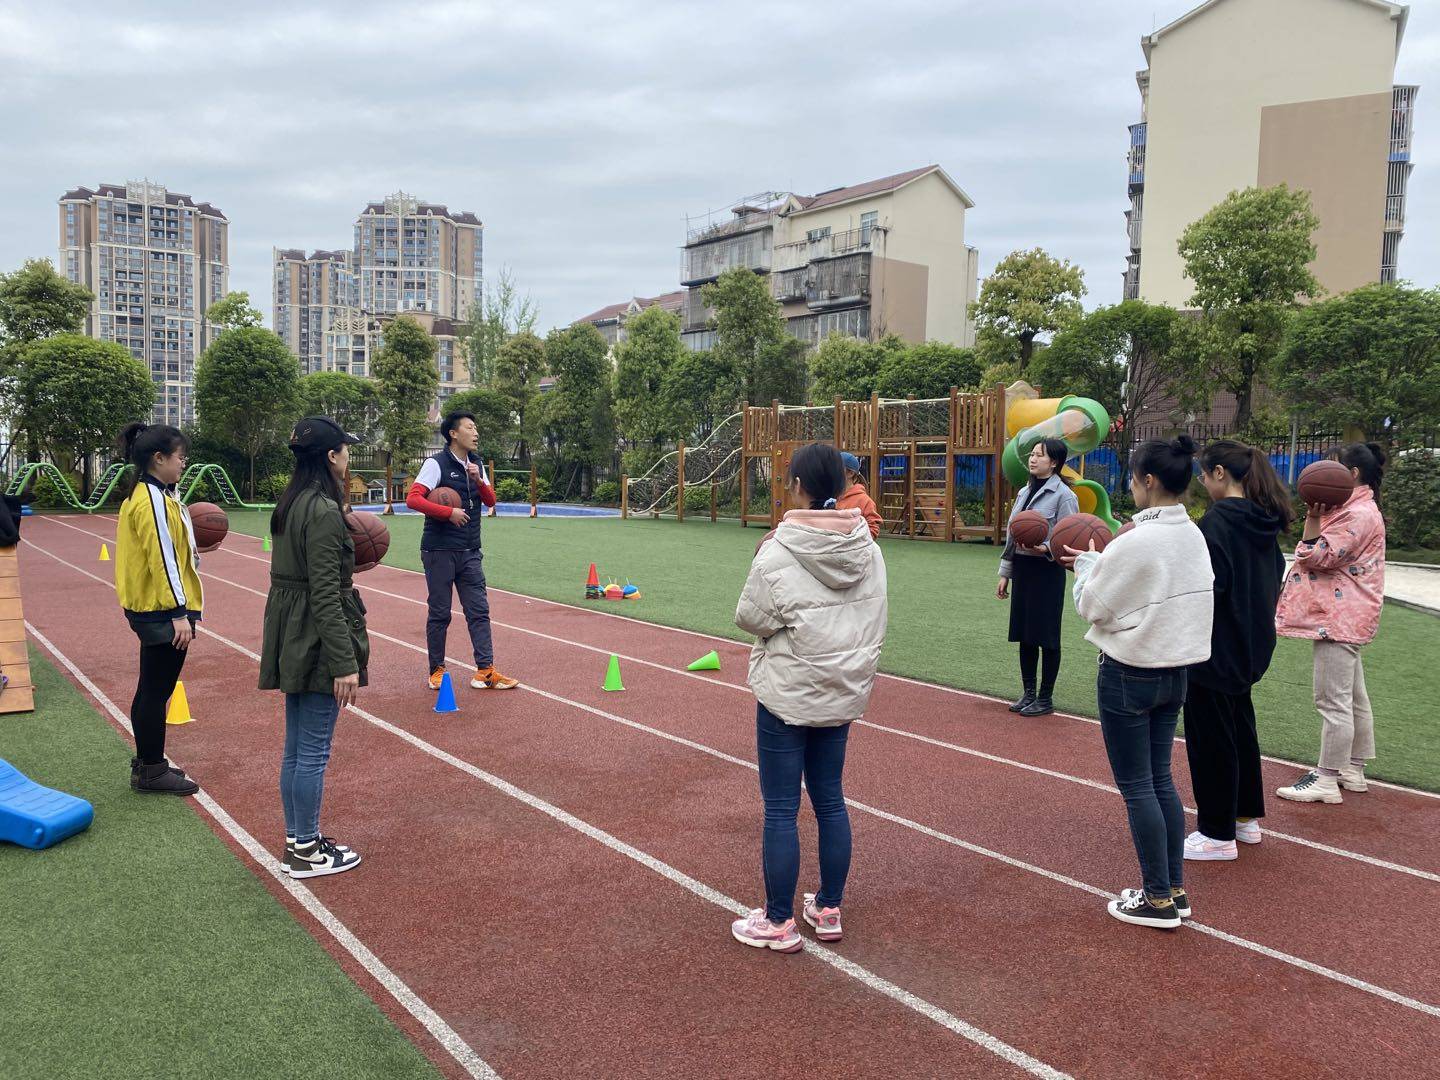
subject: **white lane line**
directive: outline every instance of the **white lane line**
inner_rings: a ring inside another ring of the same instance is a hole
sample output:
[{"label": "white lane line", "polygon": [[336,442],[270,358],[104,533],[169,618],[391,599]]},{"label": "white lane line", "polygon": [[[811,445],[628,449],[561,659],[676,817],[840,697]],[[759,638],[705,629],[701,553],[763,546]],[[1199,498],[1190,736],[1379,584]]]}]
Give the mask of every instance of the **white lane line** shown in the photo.
[{"label": "white lane line", "polygon": [[[1440,1008],[1347,974],[1194,921],[1188,921],[1184,925],[1201,933],[1425,1014],[1440,1018]],[[847,806],[981,856],[1099,897],[1114,899],[1116,894],[1070,877],[958,838],[896,814],[847,798]],[[696,750],[751,770],[757,770],[757,765],[713,748],[536,688],[527,687],[530,692],[608,720]],[[108,582],[42,548],[34,547],[37,551],[108,586]],[[370,631],[373,636],[418,653],[425,652],[420,647],[377,631]],[[258,659],[257,654],[201,626],[202,631],[249,656]],[[258,590],[209,574],[221,583],[259,595]],[[459,664],[463,662],[447,656],[447,662]]]},{"label": "white lane line", "polygon": [[[202,789],[193,798],[253,860],[285,889],[396,1001],[419,1022],[471,1077],[481,1080],[500,1080],[500,1074],[485,1062],[449,1025],[382,961],[306,886],[283,873],[277,860],[217,802]],[[134,735],[128,718],[78,666],[28,620],[25,625],[30,636],[47,650],[128,734]]]},{"label": "white lane line", "polygon": [[[352,705],[347,710],[434,758],[457,769],[649,869],[703,899],[737,916],[749,911],[743,904],[609,833],[367,711]],[[1069,1076],[860,965],[838,955],[818,943],[806,941],[804,951],[846,975],[1042,1080],[1073,1080]],[[307,889],[283,875],[266,851],[227,814],[224,819],[234,826],[236,839],[273,875],[294,892],[304,892],[322,912],[329,913]],[[199,631],[258,663],[261,657],[254,651],[201,625]],[[115,716],[125,722],[112,703],[67,659],[61,661]],[[42,548],[30,547],[110,588],[114,585]],[[385,972],[390,971],[345,929],[351,940]],[[443,1026],[443,1021],[411,992],[414,1001]],[[376,632],[375,636],[423,652],[417,647]],[[253,593],[248,587],[216,577],[221,582]],[[493,1077],[498,1075],[490,1071],[471,1075]],[[446,1026],[461,1047],[470,1049]],[[48,641],[44,642],[59,658],[61,654]],[[30,628],[38,640],[44,640],[37,630]],[[202,791],[201,798],[214,805]],[[474,1060],[489,1069],[478,1056]]]},{"label": "white lane line", "polygon": [[[638,626],[696,638],[708,642],[744,648],[744,642],[618,614],[613,612],[575,605],[488,586],[489,591],[530,602],[543,604],[583,614],[619,620]],[[946,694],[999,704],[1009,704],[1007,700],[995,696],[879,671],[880,678]],[[1433,792],[1375,779],[1369,779],[1370,786],[1439,801],[1440,792]],[[1262,761],[1306,771],[1310,766],[1290,760],[1262,754]],[[1057,711],[1054,716],[1099,727],[1098,719]],[[377,568],[424,577],[422,572],[381,563]],[[230,549],[228,554],[268,564],[268,559]],[[110,539],[53,518],[44,518],[100,539]],[[495,625],[521,632],[536,634],[540,632],[496,621]],[[234,534],[261,544],[264,538],[238,532]],[[1296,838],[1271,833],[1279,838],[1305,844],[1309,842]],[[606,651],[574,642],[565,643],[599,652]],[[631,661],[646,664],[650,662],[621,656]],[[399,597],[413,603],[424,603],[408,597]],[[1322,845],[1314,844],[1319,850],[1329,850]],[[1177,736],[1176,742],[1184,742],[1184,736]],[[697,675],[706,682],[717,682]],[[113,523],[115,518],[103,517]],[[1344,849],[1332,849],[1337,854]]]},{"label": "white lane line", "polygon": [[[860,720],[857,724],[891,735],[909,739],[942,749],[1119,796],[1119,788],[1106,783],[1065,773],[868,720]],[[1266,828],[1265,835],[1270,838],[1294,844],[1389,871],[1440,884],[1440,874],[1302,837]],[[734,691],[750,696],[749,688],[622,653],[613,653],[624,661]],[[612,651],[562,638],[526,627],[492,620],[493,625],[554,643],[608,656]],[[425,602],[366,584],[364,588],[368,592],[423,607]],[[202,574],[262,597],[263,592],[205,572]],[[1184,813],[1198,817],[1198,810],[1184,805]],[[258,557],[241,554],[241,557],[266,562]],[[464,614],[452,608],[452,614]],[[448,657],[451,663],[460,663]]]}]

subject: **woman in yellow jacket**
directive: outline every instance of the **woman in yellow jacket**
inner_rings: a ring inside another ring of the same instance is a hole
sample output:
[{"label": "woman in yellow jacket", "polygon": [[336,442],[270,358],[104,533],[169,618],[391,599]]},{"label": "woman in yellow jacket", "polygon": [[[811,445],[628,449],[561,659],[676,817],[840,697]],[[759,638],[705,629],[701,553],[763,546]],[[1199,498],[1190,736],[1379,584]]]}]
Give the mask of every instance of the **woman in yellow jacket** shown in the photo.
[{"label": "woman in yellow jacket", "polygon": [[116,543],[115,579],[118,597],[129,624],[140,640],[139,678],[130,714],[137,752],[131,763],[131,788],[138,792],[192,795],[199,789],[197,784],[165,759],[166,707],[177,682],[202,611],[203,597],[198,571],[198,556],[188,512],[175,490],[185,466],[189,440],[175,427],[134,423],[120,434],[123,454],[135,467],[136,485],[121,507]]}]

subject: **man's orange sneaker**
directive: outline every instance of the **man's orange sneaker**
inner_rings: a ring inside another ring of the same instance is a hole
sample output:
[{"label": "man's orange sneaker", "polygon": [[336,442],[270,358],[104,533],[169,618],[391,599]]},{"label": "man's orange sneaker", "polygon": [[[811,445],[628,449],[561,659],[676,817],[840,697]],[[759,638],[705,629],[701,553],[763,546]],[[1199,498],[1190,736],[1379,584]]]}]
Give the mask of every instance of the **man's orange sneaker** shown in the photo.
[{"label": "man's orange sneaker", "polygon": [[428,679],[429,690],[436,691],[440,689],[445,671],[445,667],[439,667],[432,672]]},{"label": "man's orange sneaker", "polygon": [[472,688],[482,689],[507,690],[516,688],[519,684],[518,680],[501,675],[493,666],[485,669],[477,669],[474,677],[471,682]]}]

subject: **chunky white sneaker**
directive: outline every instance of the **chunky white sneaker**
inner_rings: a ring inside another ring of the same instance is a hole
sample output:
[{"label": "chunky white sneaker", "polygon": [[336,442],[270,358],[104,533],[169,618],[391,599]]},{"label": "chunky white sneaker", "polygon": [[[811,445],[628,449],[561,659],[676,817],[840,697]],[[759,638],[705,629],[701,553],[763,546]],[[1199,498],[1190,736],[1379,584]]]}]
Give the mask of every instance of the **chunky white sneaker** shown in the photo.
[{"label": "chunky white sneaker", "polygon": [[1186,838],[1184,846],[1184,859],[1195,861],[1230,861],[1238,858],[1236,841],[1222,841],[1213,839],[1196,830]]},{"label": "chunky white sneaker", "polygon": [[802,949],[803,941],[797,931],[793,918],[782,924],[776,925],[767,919],[763,908],[750,910],[746,918],[732,921],[732,936],[743,944],[762,949],[766,948],[784,953],[793,953]]},{"label": "chunky white sneaker", "polygon": [[1262,833],[1259,819],[1253,819],[1248,822],[1236,822],[1236,840],[1241,843],[1256,845],[1262,842]]},{"label": "chunky white sneaker", "polygon": [[843,935],[840,916],[840,909],[836,907],[819,907],[816,903],[816,894],[805,892],[802,912],[805,922],[815,929],[817,939],[824,941],[839,941]]},{"label": "chunky white sneaker", "polygon": [[1292,801],[1300,802],[1338,804],[1344,801],[1336,778],[1324,776],[1312,770],[1298,779],[1293,785],[1279,788],[1276,793],[1279,797]]},{"label": "chunky white sneaker", "polygon": [[1339,768],[1339,785],[1347,791],[1362,793],[1368,791],[1368,783],[1364,774],[1364,765],[1349,765]]}]

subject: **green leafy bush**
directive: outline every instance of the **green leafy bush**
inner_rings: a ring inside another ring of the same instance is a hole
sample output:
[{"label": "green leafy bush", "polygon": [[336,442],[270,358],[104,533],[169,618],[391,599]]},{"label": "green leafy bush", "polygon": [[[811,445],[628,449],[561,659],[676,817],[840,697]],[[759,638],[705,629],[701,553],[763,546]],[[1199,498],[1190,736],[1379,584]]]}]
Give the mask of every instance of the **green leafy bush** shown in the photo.
[{"label": "green leafy bush", "polygon": [[710,504],[711,488],[709,484],[686,487],[684,498],[685,511],[690,512],[708,512]]},{"label": "green leafy bush", "polygon": [[618,505],[620,498],[619,482],[609,479],[596,485],[592,495],[592,502],[603,505]]},{"label": "green leafy bush", "polygon": [[495,486],[498,501],[509,503],[520,502],[528,502],[529,495],[528,484],[514,477],[507,476],[498,480]]},{"label": "green leafy bush", "polygon": [[1387,540],[1392,545],[1409,548],[1440,546],[1440,451],[1422,449],[1399,453],[1386,471],[1382,488],[1382,507],[1387,527]]}]

